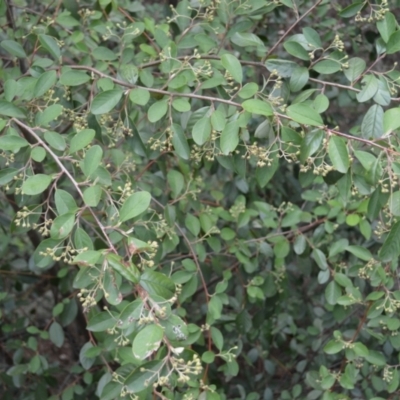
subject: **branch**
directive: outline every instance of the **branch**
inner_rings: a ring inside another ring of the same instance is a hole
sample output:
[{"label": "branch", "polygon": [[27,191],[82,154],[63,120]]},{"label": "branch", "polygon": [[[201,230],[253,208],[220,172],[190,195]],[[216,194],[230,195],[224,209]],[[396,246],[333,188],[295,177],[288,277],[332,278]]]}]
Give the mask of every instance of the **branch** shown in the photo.
[{"label": "branch", "polygon": [[301,20],[302,20],[316,8],[322,1],[323,0],[317,0],[317,2],[306,12],[291,25],[285,32],[277,42],[273,46],[263,58],[262,60],[263,64],[266,60],[275,50],[282,42],[287,36],[298,24]]},{"label": "branch", "polygon": [[198,95],[189,93],[183,93],[171,92],[164,90],[146,87],[137,85],[133,85],[118,79],[112,77],[104,73],[103,73],[92,67],[84,66],[74,65],[69,67],[78,70],[86,70],[91,72],[99,76],[104,77],[110,79],[115,83],[122,86],[132,89],[136,88],[140,88],[146,90],[150,92],[155,93],[171,96],[193,98],[213,102],[217,102],[237,107],[241,107],[241,104],[229,100],[221,99],[209,96]]},{"label": "branch", "polygon": [[[13,118],[12,121],[14,121],[19,127],[23,129],[31,135],[51,156],[59,167],[62,172],[67,176],[82,199],[84,198],[83,194],[78,184],[68,170],[62,163],[59,158],[43,140],[38,136],[34,130],[17,119]],[[110,249],[116,253],[117,252],[106,231],[105,228],[98,218],[94,210],[90,207],[86,206],[89,210],[101,231],[102,231],[104,237],[108,244]]]}]

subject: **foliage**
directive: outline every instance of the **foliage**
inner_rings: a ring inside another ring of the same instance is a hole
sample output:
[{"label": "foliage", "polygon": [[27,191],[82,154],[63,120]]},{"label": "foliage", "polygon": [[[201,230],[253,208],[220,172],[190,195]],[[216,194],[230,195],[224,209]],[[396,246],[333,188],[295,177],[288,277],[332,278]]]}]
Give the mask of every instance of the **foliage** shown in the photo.
[{"label": "foliage", "polygon": [[342,7],[328,0],[181,0],[176,6],[127,0],[2,1],[0,18],[3,29],[0,44],[2,89],[0,101],[1,266],[0,273],[1,351],[0,380],[2,399],[227,399],[371,399],[394,399],[399,397],[400,303],[398,260],[400,253],[400,144],[399,71],[396,61],[400,52],[400,31],[394,3],[357,1]]}]

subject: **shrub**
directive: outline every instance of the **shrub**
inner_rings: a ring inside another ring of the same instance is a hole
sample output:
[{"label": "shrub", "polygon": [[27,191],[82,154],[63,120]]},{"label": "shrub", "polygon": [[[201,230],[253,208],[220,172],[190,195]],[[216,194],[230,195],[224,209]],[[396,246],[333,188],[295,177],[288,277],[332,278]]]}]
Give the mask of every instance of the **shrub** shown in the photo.
[{"label": "shrub", "polygon": [[344,7],[330,1],[250,0],[184,0],[175,5],[123,0],[5,1],[0,6],[1,33],[0,183],[2,187],[0,297],[2,358],[0,372],[2,399],[238,399],[397,399],[399,394],[400,302],[398,259],[400,252],[400,153],[398,133],[400,126],[398,55],[400,51],[400,32],[394,5],[384,1],[358,1]]}]

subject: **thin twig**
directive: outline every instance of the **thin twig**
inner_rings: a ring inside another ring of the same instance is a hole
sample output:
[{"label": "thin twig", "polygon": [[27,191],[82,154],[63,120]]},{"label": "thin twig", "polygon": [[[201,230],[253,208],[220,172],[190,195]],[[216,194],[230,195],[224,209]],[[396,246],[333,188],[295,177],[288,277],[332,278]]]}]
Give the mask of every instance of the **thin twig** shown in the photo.
[{"label": "thin twig", "polygon": [[[78,184],[68,170],[59,159],[59,158],[43,140],[38,136],[34,130],[27,125],[23,123],[17,119],[14,118],[10,121],[13,121],[21,128],[28,132],[50,155],[54,160],[61,170],[69,179],[81,198],[84,199],[83,194]],[[92,207],[84,206],[89,209],[89,210],[103,234],[104,237],[108,244],[110,249],[116,253],[117,252],[106,231],[105,228],[98,218]]]},{"label": "thin twig", "polygon": [[189,93],[183,93],[171,92],[164,90],[146,87],[137,85],[133,85],[118,79],[112,77],[104,73],[103,73],[92,67],[75,65],[69,67],[78,70],[86,70],[91,72],[99,76],[104,77],[111,79],[114,83],[132,89],[136,88],[140,88],[146,90],[150,92],[155,93],[166,95],[174,97],[182,97],[193,98],[213,102],[217,102],[241,108],[241,104],[229,100],[221,99],[209,96],[197,95]]},{"label": "thin twig", "polygon": [[312,7],[293,23],[284,33],[280,38],[272,47],[264,57],[263,56],[262,62],[264,63],[266,60],[275,50],[282,42],[287,36],[298,24],[301,20],[302,20],[316,8],[322,1],[323,0],[318,0]]}]

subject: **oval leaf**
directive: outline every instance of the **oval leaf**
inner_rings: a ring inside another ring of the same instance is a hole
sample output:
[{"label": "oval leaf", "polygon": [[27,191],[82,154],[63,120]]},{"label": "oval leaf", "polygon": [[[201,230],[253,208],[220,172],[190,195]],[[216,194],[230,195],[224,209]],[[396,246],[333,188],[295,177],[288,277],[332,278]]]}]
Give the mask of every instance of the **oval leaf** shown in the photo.
[{"label": "oval leaf", "polygon": [[120,211],[120,216],[119,221],[124,222],[137,216],[146,211],[149,206],[151,201],[151,197],[150,193],[145,191],[133,193],[130,197],[128,197],[125,201]]}]

